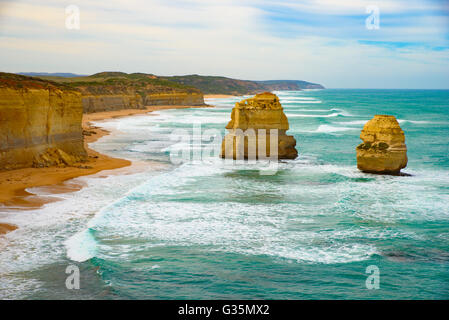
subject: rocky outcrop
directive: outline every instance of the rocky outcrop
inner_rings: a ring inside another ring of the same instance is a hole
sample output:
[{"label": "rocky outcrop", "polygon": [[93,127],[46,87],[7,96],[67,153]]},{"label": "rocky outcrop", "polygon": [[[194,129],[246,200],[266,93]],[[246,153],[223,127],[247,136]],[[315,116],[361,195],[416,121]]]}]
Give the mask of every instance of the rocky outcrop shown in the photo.
[{"label": "rocky outcrop", "polygon": [[54,164],[67,165],[84,160],[87,155],[83,145],[82,126],[81,128],[82,114],[81,94],[73,89],[55,83],[34,78],[4,73],[0,73],[0,169],[12,169],[35,166],[35,167],[46,166]]},{"label": "rocky outcrop", "polygon": [[388,174],[399,174],[400,170],[406,167],[407,163],[407,149],[405,143],[405,135],[394,116],[386,115],[375,115],[374,118],[366,123],[361,133],[360,138],[364,141],[356,147],[357,159],[357,166],[362,171],[371,173]]},{"label": "rocky outcrop", "polygon": [[[276,157],[279,159],[293,159],[297,157],[298,153],[295,148],[296,142],[293,136],[286,135],[286,132],[289,128],[289,123],[277,96],[269,92],[256,95],[252,98],[237,102],[231,113],[231,120],[225,128],[230,132],[223,138],[221,153],[221,157],[225,158],[242,159],[259,159],[265,156],[270,157]],[[259,148],[263,154],[260,155]],[[265,142],[265,148],[262,146]]]}]

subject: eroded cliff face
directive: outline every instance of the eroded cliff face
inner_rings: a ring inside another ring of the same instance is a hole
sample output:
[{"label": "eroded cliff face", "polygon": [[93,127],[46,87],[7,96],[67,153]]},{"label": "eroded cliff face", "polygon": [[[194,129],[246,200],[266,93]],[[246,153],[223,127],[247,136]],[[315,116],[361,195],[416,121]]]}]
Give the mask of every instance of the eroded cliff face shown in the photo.
[{"label": "eroded cliff face", "polygon": [[129,109],[144,109],[143,99],[138,94],[132,95],[124,94],[122,95],[101,95],[95,96],[91,95],[83,96],[82,101],[83,109],[84,113],[89,113],[120,110]]},{"label": "eroded cliff face", "polygon": [[83,107],[85,113],[90,113],[106,111],[114,111],[126,109],[145,109],[146,106],[161,105],[189,105],[194,106],[205,105],[203,95],[198,89],[159,79],[155,76],[144,74],[106,73],[101,73],[87,77],[80,78],[76,81],[68,82],[71,87],[81,92]]},{"label": "eroded cliff face", "polygon": [[400,170],[406,167],[408,161],[407,156],[407,149],[405,143],[405,136],[395,117],[390,115],[375,115],[374,118],[366,123],[361,133],[360,138],[364,141],[356,147],[357,157],[357,166],[362,171],[371,173],[390,174],[399,174]]},{"label": "eroded cliff face", "polygon": [[83,145],[83,141],[81,121],[83,112],[80,93],[73,90],[64,88],[49,82],[32,78],[0,73],[0,169],[12,169],[35,166],[36,167],[54,165],[72,165],[76,162],[83,161],[87,155]]},{"label": "eroded cliff face", "polygon": [[[221,157],[225,158],[242,159],[258,159],[265,156],[270,157],[274,156],[280,159],[295,159],[299,153],[295,150],[296,141],[293,136],[286,135],[286,132],[289,128],[288,120],[279,101],[279,98],[274,94],[266,92],[254,96],[256,97],[237,102],[231,113],[231,120],[226,127],[230,132],[224,137],[222,144]],[[271,152],[273,142],[277,145],[277,152]],[[266,154],[259,154],[259,147],[263,153],[264,149]],[[264,148],[262,143],[266,143]]]},{"label": "eroded cliff face", "polygon": [[196,93],[192,92],[192,93],[185,92],[185,93],[180,92],[178,93],[172,93],[150,94],[146,95],[145,100],[145,106],[160,105],[172,105],[193,106],[199,106],[204,105],[204,98],[202,93]]},{"label": "eroded cliff face", "polygon": [[194,93],[166,93],[162,94],[149,94],[144,96],[144,98],[138,94],[129,94],[101,95],[95,96],[91,95],[83,96],[82,101],[84,113],[90,113],[108,111],[113,111],[127,109],[145,109],[146,106],[167,105],[199,106],[205,104],[204,99],[202,94]]}]

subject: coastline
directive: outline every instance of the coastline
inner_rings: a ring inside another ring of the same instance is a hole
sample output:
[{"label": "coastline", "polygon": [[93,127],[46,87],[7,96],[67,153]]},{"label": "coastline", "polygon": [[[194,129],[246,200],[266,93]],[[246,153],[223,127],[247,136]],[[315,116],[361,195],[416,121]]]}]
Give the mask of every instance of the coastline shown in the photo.
[{"label": "coastline", "polygon": [[[88,162],[78,164],[82,167],[59,167],[37,168],[25,168],[13,170],[6,170],[0,171],[0,188],[2,192],[0,195],[0,207],[10,211],[19,211],[38,208],[52,200],[36,196],[26,190],[27,188],[47,186],[51,186],[51,192],[55,194],[80,190],[83,186],[78,184],[64,185],[66,181],[77,177],[95,174],[104,170],[108,170],[117,169],[129,166],[133,163],[128,160],[110,157],[100,153],[88,147],[88,144],[96,141],[102,137],[111,133],[100,127],[93,126],[90,122],[141,114],[146,114],[154,111],[170,109],[213,107],[208,105],[202,106],[183,106],[170,105],[166,106],[149,106],[145,109],[129,109],[114,111],[110,111],[88,114],[83,114],[82,125],[84,134],[84,146],[88,154]],[[16,226],[0,222],[0,235],[16,229]]]}]

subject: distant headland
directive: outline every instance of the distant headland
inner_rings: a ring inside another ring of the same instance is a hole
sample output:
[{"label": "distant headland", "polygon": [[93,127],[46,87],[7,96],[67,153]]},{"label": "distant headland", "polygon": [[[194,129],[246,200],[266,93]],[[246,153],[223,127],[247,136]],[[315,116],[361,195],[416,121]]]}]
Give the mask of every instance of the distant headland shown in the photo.
[{"label": "distant headland", "polygon": [[89,76],[69,73],[23,72],[17,74],[28,76],[37,77],[48,80],[60,82],[81,81],[100,77],[104,78],[138,76],[149,76],[155,79],[164,80],[187,86],[193,87],[199,89],[204,94],[242,95],[259,93],[267,91],[282,90],[293,90],[298,91],[306,89],[326,89],[323,85],[302,80],[267,80],[263,81],[243,80],[219,76],[206,76],[194,74],[193,75],[171,76],[158,76],[153,74],[139,73],[128,74],[121,72],[103,72],[94,74]]}]

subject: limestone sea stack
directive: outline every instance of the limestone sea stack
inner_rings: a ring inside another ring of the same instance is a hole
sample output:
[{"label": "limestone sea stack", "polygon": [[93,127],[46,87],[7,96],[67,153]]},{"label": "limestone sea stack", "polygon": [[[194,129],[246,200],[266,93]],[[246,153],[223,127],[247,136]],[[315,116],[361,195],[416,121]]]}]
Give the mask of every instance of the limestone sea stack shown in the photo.
[{"label": "limestone sea stack", "polygon": [[360,170],[368,173],[391,174],[395,175],[399,173],[401,169],[406,167],[408,159],[404,133],[400,127],[398,122],[394,116],[388,115],[375,115],[374,118],[366,123],[361,133],[360,138],[364,141],[356,147],[357,159],[357,165]]},{"label": "limestone sea stack", "polygon": [[[286,135],[286,132],[289,128],[288,120],[277,96],[269,92],[265,92],[256,95],[252,98],[237,102],[231,113],[231,121],[227,124],[226,129],[230,132],[223,138],[221,153],[221,158],[246,159],[260,159],[264,157],[276,157],[279,159],[295,159],[299,153],[295,150],[296,141],[293,136]],[[273,144],[272,149],[277,141],[277,152],[270,152],[270,145]],[[261,150],[263,154],[259,154],[259,149]],[[265,148],[262,146],[265,142]]]}]

